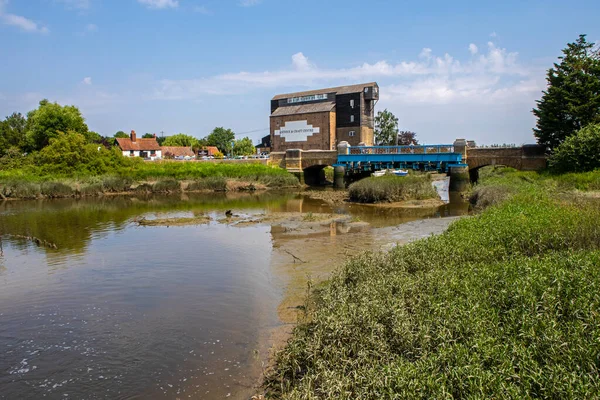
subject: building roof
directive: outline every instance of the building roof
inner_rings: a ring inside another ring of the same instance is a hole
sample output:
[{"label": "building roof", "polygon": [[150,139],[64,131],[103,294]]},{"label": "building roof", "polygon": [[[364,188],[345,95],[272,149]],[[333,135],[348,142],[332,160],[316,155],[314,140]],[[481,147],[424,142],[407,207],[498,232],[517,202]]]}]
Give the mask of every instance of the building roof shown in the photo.
[{"label": "building roof", "polygon": [[377,86],[377,82],[369,82],[371,83],[366,83],[351,85],[315,90],[300,92],[291,93],[285,94],[281,94],[274,96],[272,100],[276,100],[285,99],[293,97],[299,97],[320,94],[333,93],[340,94],[344,94],[362,92],[365,87],[373,86]]},{"label": "building roof", "polygon": [[187,156],[194,157],[195,155],[191,147],[181,146],[162,146],[161,148],[163,156],[164,156],[168,153],[173,156],[175,157],[180,156]]},{"label": "building roof", "polygon": [[157,138],[139,138],[134,142],[129,138],[116,138],[117,142],[120,148],[124,151],[142,151],[161,150],[161,148],[156,139]]},{"label": "building roof", "polygon": [[322,112],[328,112],[332,111],[335,107],[335,102],[320,102],[316,103],[310,103],[298,105],[283,106],[276,109],[270,116],[281,116],[290,115],[311,113]]},{"label": "building roof", "polygon": [[218,148],[215,146],[205,146],[200,149],[203,151],[207,151],[208,153],[208,155],[213,155],[218,152],[219,152]]}]

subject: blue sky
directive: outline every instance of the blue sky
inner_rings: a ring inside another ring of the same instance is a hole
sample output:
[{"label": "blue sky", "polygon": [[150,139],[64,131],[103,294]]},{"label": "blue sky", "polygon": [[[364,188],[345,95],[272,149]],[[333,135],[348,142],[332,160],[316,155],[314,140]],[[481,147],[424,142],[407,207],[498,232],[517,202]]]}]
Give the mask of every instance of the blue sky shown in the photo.
[{"label": "blue sky", "polygon": [[399,119],[400,129],[415,131],[422,143],[447,143],[461,136],[482,143],[533,143],[531,130],[536,121],[530,112],[545,86],[545,73],[568,42],[575,41],[580,33],[588,34],[588,41],[600,40],[600,2],[582,0],[573,7],[563,1],[471,1],[237,0],[0,0],[0,117],[33,109],[42,98],[79,106],[90,128],[104,135],[113,135],[117,130],[171,134],[182,132],[203,138],[216,126],[225,126],[255,140],[268,133],[270,98],[279,93],[371,81],[379,82],[382,97],[375,110],[390,109]]}]

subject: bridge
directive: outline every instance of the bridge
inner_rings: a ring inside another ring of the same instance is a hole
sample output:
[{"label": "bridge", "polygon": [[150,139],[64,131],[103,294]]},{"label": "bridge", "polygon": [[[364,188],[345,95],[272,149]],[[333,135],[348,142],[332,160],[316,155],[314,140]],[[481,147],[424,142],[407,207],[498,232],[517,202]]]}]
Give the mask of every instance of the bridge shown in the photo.
[{"label": "bridge", "polygon": [[489,165],[504,165],[520,170],[540,170],[546,167],[545,147],[537,145],[525,145],[521,147],[508,147],[488,148],[468,147],[466,139],[458,139],[452,144],[409,146],[351,146],[346,142],[341,142],[338,146],[338,150],[305,150],[291,149],[284,152],[271,152],[271,163],[286,169],[308,184],[317,184],[326,181],[323,168],[327,166],[336,166],[336,186],[342,186],[338,179],[340,174],[348,180],[368,175],[377,170],[397,168],[425,171],[436,171],[451,174],[455,173],[465,175],[468,169],[470,181],[477,181],[479,168]]}]

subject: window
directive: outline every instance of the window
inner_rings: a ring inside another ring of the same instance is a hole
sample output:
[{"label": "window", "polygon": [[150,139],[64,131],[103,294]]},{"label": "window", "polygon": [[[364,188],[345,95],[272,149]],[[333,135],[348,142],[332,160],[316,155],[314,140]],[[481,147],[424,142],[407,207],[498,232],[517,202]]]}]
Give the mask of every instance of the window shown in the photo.
[{"label": "window", "polygon": [[353,108],[354,108],[354,99],[351,99],[350,102],[350,107]]},{"label": "window", "polygon": [[355,135],[355,131],[350,131],[349,133],[349,137],[354,137]]},{"label": "window", "polygon": [[130,155],[133,156],[134,155],[134,151],[132,150],[130,150]]},{"label": "window", "polygon": [[151,150],[150,154],[153,156],[157,153],[156,152],[155,150]]},{"label": "window", "polygon": [[353,123],[354,121],[354,115],[351,115],[350,118],[350,122]]},{"label": "window", "polygon": [[369,89],[368,87],[365,87],[364,90],[365,93],[368,93]]}]

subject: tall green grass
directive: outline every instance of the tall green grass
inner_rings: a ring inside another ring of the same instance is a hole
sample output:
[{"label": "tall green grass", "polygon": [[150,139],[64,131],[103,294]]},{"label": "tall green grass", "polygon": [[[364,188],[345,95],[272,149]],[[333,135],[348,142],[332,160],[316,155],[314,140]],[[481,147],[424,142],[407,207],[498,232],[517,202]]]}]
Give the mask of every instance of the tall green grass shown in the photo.
[{"label": "tall green grass", "polygon": [[489,208],[479,215],[457,221],[443,234],[396,248],[388,253],[365,253],[346,262],[307,304],[307,315],[296,328],[288,344],[277,356],[275,369],[266,384],[271,396],[287,399],[327,399],[534,398],[596,398],[600,392],[600,285],[600,208],[597,202],[556,202],[541,188],[517,192],[509,200]]},{"label": "tall green grass", "polygon": [[349,196],[352,201],[364,203],[390,202],[416,199],[417,200],[436,198],[437,194],[431,183],[429,176],[425,175],[411,175],[403,177],[398,177],[394,175],[385,175],[381,177],[368,177],[354,183],[349,186]]}]

